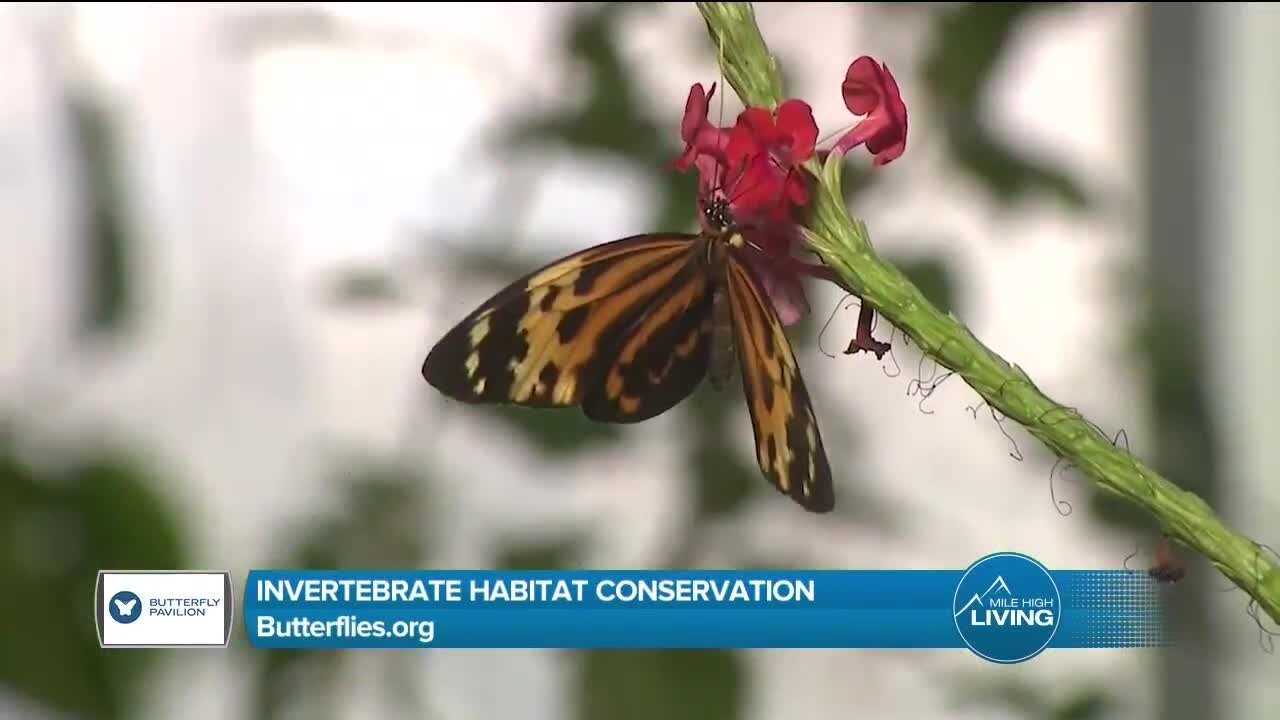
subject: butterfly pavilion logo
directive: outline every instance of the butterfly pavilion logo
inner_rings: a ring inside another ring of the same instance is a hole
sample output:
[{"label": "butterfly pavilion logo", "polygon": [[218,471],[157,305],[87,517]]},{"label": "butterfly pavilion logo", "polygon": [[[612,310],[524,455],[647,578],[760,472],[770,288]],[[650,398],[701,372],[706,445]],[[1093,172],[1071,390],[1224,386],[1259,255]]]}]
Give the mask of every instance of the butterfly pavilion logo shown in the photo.
[{"label": "butterfly pavilion logo", "polygon": [[977,655],[992,662],[1010,664],[1032,659],[1049,646],[1057,632],[1062,618],[1062,595],[1052,575],[1046,567],[1028,556],[1019,553],[1003,552],[981,558],[969,567],[958,582],[953,602],[955,626],[966,646]]},{"label": "butterfly pavilion logo", "polygon": [[103,648],[126,647],[225,647],[229,641],[234,602],[230,574],[226,572],[184,571],[100,571],[95,589],[95,622],[100,644]]},{"label": "butterfly pavilion logo", "polygon": [[120,590],[113,595],[108,605],[108,611],[111,617],[115,622],[126,625],[134,623],[141,617],[143,604],[138,595],[128,590]]}]

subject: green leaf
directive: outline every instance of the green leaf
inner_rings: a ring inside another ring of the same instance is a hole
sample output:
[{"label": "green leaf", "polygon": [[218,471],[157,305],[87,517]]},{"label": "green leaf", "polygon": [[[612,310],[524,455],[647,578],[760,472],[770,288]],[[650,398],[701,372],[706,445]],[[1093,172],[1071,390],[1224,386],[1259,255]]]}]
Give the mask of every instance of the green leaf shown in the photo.
[{"label": "green leaf", "polygon": [[[1088,495],[1088,509],[1092,516],[1100,522],[1108,526],[1127,529],[1150,528],[1151,522],[1150,516],[1144,513],[1139,509],[1112,494],[1090,487],[1086,491]],[[1085,482],[1085,478],[1077,474],[1078,470],[1073,469],[1067,474],[1060,467],[1055,488],[1059,499],[1063,497],[1063,479],[1080,483]]]},{"label": "green leaf", "polygon": [[[1187,491],[1210,494],[1219,463],[1218,432],[1209,409],[1208,393],[1201,379],[1204,375],[1195,337],[1187,332],[1178,310],[1152,307],[1134,342],[1140,359],[1148,369],[1148,396],[1153,417],[1158,418],[1155,437],[1151,440],[1158,457],[1157,466],[1173,483]],[[1091,509],[1101,521],[1116,527],[1150,529],[1150,517],[1110,493],[1095,491],[1091,496]],[[1119,439],[1119,447],[1126,448],[1127,439]],[[1108,434],[1115,438],[1115,430],[1108,429]]]},{"label": "green leaf", "polygon": [[404,299],[404,295],[398,283],[390,273],[376,269],[362,268],[349,270],[336,279],[332,287],[332,299],[339,303],[349,305],[380,305],[398,303]]},{"label": "green leaf", "polygon": [[[617,35],[628,8],[621,4],[609,3],[581,10],[570,21],[567,33],[567,48],[571,58],[587,71],[586,101],[574,108],[553,111],[541,116],[529,116],[508,131],[506,141],[517,146],[533,141],[545,142],[549,140],[567,143],[581,149],[602,151],[640,161],[651,159],[655,148],[663,144],[659,131],[646,111],[634,75],[626,66],[618,51]],[[674,129],[678,139],[679,118],[675,118]]]},{"label": "green leaf", "polygon": [[869,190],[878,182],[885,177],[884,173],[877,172],[870,166],[849,161],[838,165],[840,176],[839,186],[847,207],[855,207],[859,196]]},{"label": "green leaf", "polygon": [[162,652],[102,651],[95,634],[93,595],[99,569],[178,569],[186,567],[185,542],[176,513],[156,494],[157,479],[126,454],[104,451],[73,460],[65,471],[33,468],[17,459],[7,446],[0,448],[0,576],[7,579],[6,591],[0,594],[0,617],[23,619],[6,625],[0,645],[0,684],[54,711],[78,717],[111,719],[130,717],[132,696],[151,669],[165,658]]},{"label": "green leaf", "polygon": [[1085,209],[1091,202],[1077,181],[1062,169],[1021,155],[987,129],[981,121],[983,93],[996,65],[1000,62],[1016,33],[1033,16],[1058,9],[1061,3],[966,3],[934,13],[934,28],[931,34],[937,41],[925,62],[922,78],[941,114],[940,125],[944,130],[954,159],[960,167],[982,182],[999,201],[1008,205],[1037,192],[1049,193],[1071,209]]},{"label": "green leaf", "polygon": [[582,540],[578,538],[562,538],[544,542],[512,543],[501,550],[496,564],[498,569],[512,571],[555,570],[564,570],[576,567],[578,558],[582,545]]},{"label": "green leaf", "polygon": [[[306,519],[301,525],[284,530],[281,535],[292,540],[274,566],[304,569],[375,569],[420,567],[427,564],[431,539],[424,531],[433,526],[429,514],[428,478],[396,461],[357,455],[338,459],[333,474],[344,486],[345,498],[336,512]],[[263,720],[295,714],[300,717],[335,717],[335,693],[346,680],[342,675],[349,652],[306,650],[254,650],[244,641],[242,624],[235,629],[242,636],[235,646],[252,655],[258,669],[253,688],[253,717]],[[389,669],[377,675],[405,708],[417,707],[416,687],[393,684],[394,671]]]},{"label": "green leaf", "polygon": [[575,409],[559,409],[527,408],[504,405],[470,407],[470,412],[485,413],[501,421],[535,447],[547,455],[561,456],[595,449],[624,440],[623,431],[618,425],[594,422]]},{"label": "green leaf", "polygon": [[934,95],[950,108],[975,106],[987,80],[1006,51],[1021,23],[1037,13],[1057,9],[1058,3],[1009,2],[996,4],[968,3],[951,7],[933,14],[935,44],[927,58],[923,75]]},{"label": "green leaf", "polygon": [[812,564],[798,561],[794,558],[776,557],[766,554],[758,554],[752,553],[744,556],[741,561],[737,563],[736,567],[746,570],[779,571],[809,571],[813,569]]},{"label": "green leaf", "polygon": [[1057,198],[1066,207],[1073,210],[1087,209],[1092,202],[1081,185],[1063,170],[1049,164],[1020,155],[981,125],[976,117],[957,114],[947,116],[944,124],[948,131],[954,158],[960,166],[985,184],[988,190],[1003,204],[1010,205],[1036,193],[1046,193]]},{"label": "green leaf", "polygon": [[1091,687],[1078,690],[1069,698],[1057,706],[1052,714],[1053,720],[1099,720],[1110,715],[1115,703],[1104,689]]},{"label": "green leaf", "polygon": [[730,515],[740,509],[766,486],[766,482],[755,464],[748,464],[744,458],[727,444],[726,439],[718,435],[713,436],[705,435],[695,440],[690,450],[689,462],[695,482],[696,523]]},{"label": "green leaf", "polygon": [[699,523],[732,514],[760,490],[764,482],[751,457],[745,457],[735,446],[733,434],[744,426],[738,421],[746,412],[741,383],[736,376],[727,387],[717,390],[707,380],[681,405],[685,416],[682,420],[688,428],[687,462],[688,474],[692,482],[695,507],[694,522]]},{"label": "green leaf", "polygon": [[71,99],[68,109],[71,116],[73,153],[80,166],[80,191],[88,225],[83,239],[86,261],[83,317],[81,329],[87,335],[111,334],[125,328],[131,310],[127,248],[130,241],[127,204],[122,181],[116,132],[106,111],[93,97],[82,94]]},{"label": "green leaf", "polygon": [[626,3],[605,3],[581,9],[570,21],[566,43],[571,60],[583,69],[587,78],[583,102],[567,109],[557,108],[544,114],[527,116],[504,133],[504,142],[512,148],[560,143],[579,151],[627,161],[661,182],[659,209],[653,220],[645,224],[645,230],[676,230],[696,221],[696,177],[691,173],[681,174],[672,172],[667,165],[678,156],[683,104],[673,105],[676,109],[670,116],[656,117],[650,110],[651,105],[637,85],[635,72],[626,65],[618,51],[617,35],[626,32],[625,19],[639,5]]},{"label": "green leaf", "polygon": [[745,672],[741,658],[735,651],[721,650],[684,651],[680,650],[616,651],[597,650],[579,653],[578,695],[580,706],[578,717],[587,720],[725,720],[744,716]]},{"label": "green leaf", "polygon": [[955,688],[953,697],[958,706],[967,708],[986,707],[994,711],[1011,711],[1014,715],[1033,720],[1099,720],[1113,713],[1114,703],[1103,688],[1088,686],[1077,688],[1063,701],[1055,702],[1052,693],[1039,684],[1018,680],[987,680],[966,675],[954,681]]},{"label": "green leaf", "polygon": [[432,525],[425,516],[431,510],[428,493],[429,479],[420,470],[403,465],[397,460],[358,455],[337,459],[332,476],[342,482],[345,499],[339,511],[309,519],[302,527],[289,530],[284,536],[297,539],[287,548],[288,566],[321,569],[374,569],[418,566],[429,554],[429,537],[424,530]]},{"label": "green leaf", "polygon": [[334,695],[345,658],[345,652],[321,650],[280,650],[259,651],[260,663],[253,691],[253,717],[257,720],[270,720],[295,714],[299,717],[318,718],[337,718],[337,706]]},{"label": "green leaf", "polygon": [[481,280],[497,289],[551,262],[555,257],[555,253],[528,253],[512,246],[512,239],[507,233],[489,232],[476,232],[458,236],[435,234],[428,240],[434,245],[454,248],[445,254],[451,273],[469,280]]}]

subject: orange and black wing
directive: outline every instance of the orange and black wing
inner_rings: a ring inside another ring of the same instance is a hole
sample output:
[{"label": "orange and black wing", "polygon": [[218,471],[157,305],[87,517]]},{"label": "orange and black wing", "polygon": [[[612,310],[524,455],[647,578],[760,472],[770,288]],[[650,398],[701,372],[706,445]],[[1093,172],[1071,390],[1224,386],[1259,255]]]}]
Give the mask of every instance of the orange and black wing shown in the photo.
[{"label": "orange and black wing", "polygon": [[597,246],[559,259],[506,287],[451,329],[429,353],[422,367],[423,378],[447,396],[470,403],[504,403],[533,407],[581,406],[587,417],[604,422],[637,422],[661,414],[689,395],[705,375],[711,302],[709,279],[700,261],[704,237],[674,233],[636,236]]},{"label": "orange and black wing", "polygon": [[743,387],[755,434],[757,458],[761,470],[778,491],[789,496],[808,511],[822,513],[834,509],[834,494],[831,472],[815,414],[785,329],[752,269],[735,251],[729,251],[725,278]]}]

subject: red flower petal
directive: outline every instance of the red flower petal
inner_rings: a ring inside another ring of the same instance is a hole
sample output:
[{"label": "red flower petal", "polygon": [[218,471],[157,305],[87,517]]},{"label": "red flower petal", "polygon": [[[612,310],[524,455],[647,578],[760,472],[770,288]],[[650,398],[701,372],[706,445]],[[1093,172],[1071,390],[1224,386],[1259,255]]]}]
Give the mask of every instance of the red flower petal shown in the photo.
[{"label": "red flower petal", "polygon": [[764,145],[760,135],[752,125],[760,122],[759,113],[764,113],[767,122],[767,112],[757,108],[747,108],[739,117],[737,124],[730,130],[725,149],[725,158],[727,166],[740,168],[748,163],[751,159],[761,155],[764,151]]},{"label": "red flower petal", "polygon": [[783,264],[771,262],[769,258],[760,253],[749,253],[747,257],[769,298],[783,326],[792,326],[801,320],[810,310],[800,275]]},{"label": "red flower petal", "polygon": [[726,145],[725,154],[729,180],[726,190],[736,214],[786,218],[790,204],[802,204],[807,201],[806,179],[798,166],[813,155],[818,133],[811,109],[804,101],[792,99],[782,104],[776,114],[759,107],[746,108],[739,116]]},{"label": "red flower petal", "polygon": [[867,116],[835,143],[835,148],[844,153],[864,143],[874,157],[873,165],[881,166],[901,156],[905,150],[908,127],[907,110],[896,81],[886,65],[878,63],[868,56],[858,57],[849,67],[842,88],[845,105],[853,114]]},{"label": "red flower petal", "polygon": [[708,120],[710,101],[715,91],[715,84],[713,83],[709,92],[704,92],[701,82],[692,86],[687,99],[685,111],[681,124],[681,137],[687,143],[692,144],[698,131]]},{"label": "red flower petal", "polygon": [[[708,119],[711,98],[714,94],[716,87],[713,83],[709,93],[705,92],[700,83],[692,86],[687,99],[685,111],[681,123],[681,137],[685,144],[685,151],[671,164],[674,169],[683,171],[696,164],[702,166],[698,161],[701,155],[708,154],[718,156],[722,154],[727,136],[726,131],[711,124]],[[704,176],[703,181],[708,181]]]},{"label": "red flower petal", "polygon": [[883,84],[880,79],[881,69],[871,57],[863,56],[856,59],[847,70],[846,78],[842,86],[842,92],[846,106],[854,115],[867,115],[878,107],[884,94],[881,88]]},{"label": "red flower petal", "polygon": [[884,355],[892,347],[887,343],[876,340],[872,334],[872,323],[874,319],[874,310],[864,302],[861,307],[855,336],[850,342],[844,354],[855,354],[863,351],[873,353],[877,359],[882,359]]},{"label": "red flower petal", "polygon": [[818,135],[818,129],[810,106],[805,102],[793,99],[785,102],[779,107],[777,126],[781,135],[788,138],[791,150],[791,159],[794,164],[803,163],[813,155]]},{"label": "red flower petal", "polygon": [[762,145],[769,145],[778,141],[778,133],[772,113],[761,107],[748,107],[739,115],[738,126],[746,127]]}]

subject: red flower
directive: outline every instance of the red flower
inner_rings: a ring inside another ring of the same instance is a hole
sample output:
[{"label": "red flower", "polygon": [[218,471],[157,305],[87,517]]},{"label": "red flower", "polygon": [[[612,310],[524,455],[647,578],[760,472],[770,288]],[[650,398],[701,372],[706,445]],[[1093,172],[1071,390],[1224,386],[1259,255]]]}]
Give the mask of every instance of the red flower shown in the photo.
[{"label": "red flower", "polygon": [[695,84],[690,91],[680,129],[686,150],[672,165],[680,171],[695,167],[699,175],[699,204],[704,206],[715,198],[727,201],[735,221],[749,241],[748,258],[783,323],[790,326],[809,311],[800,278],[808,266],[791,257],[791,251],[802,241],[790,213],[793,204],[807,203],[808,189],[800,165],[813,155],[818,132],[810,106],[800,100],[789,100],[780,106],[776,115],[762,108],[748,108],[740,114],[733,128],[718,128],[708,121],[710,94],[704,94],[701,84]]},{"label": "red flower", "polygon": [[789,100],[780,106],[776,115],[762,108],[748,108],[741,113],[732,129],[717,127],[709,121],[710,102],[716,86],[706,93],[700,83],[690,88],[681,125],[681,136],[686,149],[672,164],[673,169],[684,171],[692,167],[699,173],[699,199],[704,202],[716,197],[727,200],[739,224],[750,225],[766,220],[789,221],[790,203],[801,205],[809,199],[806,180],[799,166],[813,155],[818,132],[810,106],[801,100]]},{"label": "red flower", "polygon": [[874,156],[873,166],[885,165],[902,155],[905,149],[908,126],[907,111],[896,82],[886,64],[879,64],[867,55],[856,59],[848,68],[842,90],[845,104],[852,114],[867,116],[835,144],[835,148],[844,153],[863,143]]},{"label": "red flower", "polygon": [[803,242],[791,213],[792,207],[804,205],[808,199],[807,177],[800,166],[814,154],[818,131],[810,105],[800,100],[791,99],[781,104],[775,113],[759,107],[749,107],[739,115],[726,147],[726,176],[730,179],[724,192],[749,244],[747,257],[764,287],[782,323],[788,327],[802,319],[809,310],[801,276],[811,274],[811,267],[791,255]]},{"label": "red flower", "polygon": [[[802,281],[804,275],[842,284],[829,267],[800,260],[792,252],[804,242],[791,213],[793,206],[803,206],[809,199],[808,177],[801,167],[814,154],[818,131],[810,105],[801,100],[791,99],[781,104],[776,112],[752,106],[740,113],[733,128],[718,128],[709,121],[710,100],[716,87],[705,93],[701,84],[691,86],[680,128],[685,150],[671,165],[682,172],[694,167],[699,174],[698,202],[701,208],[716,198],[727,201],[736,224],[748,241],[746,256],[767,293],[783,325],[793,325],[809,312]],[[874,153],[883,150],[884,111],[871,104],[859,114],[875,111],[844,139],[849,148],[865,142]],[[887,347],[870,337],[871,314],[868,308],[860,318],[856,347],[881,355]],[[855,91],[851,100],[850,83],[846,80],[846,99],[851,109],[865,105]],[[905,108],[898,115],[905,135]],[[895,84],[891,99],[901,107]],[[879,165],[894,157],[876,158]]]},{"label": "red flower", "polygon": [[674,169],[684,171],[696,166],[699,176],[699,197],[704,196],[721,184],[721,172],[724,166],[725,152],[729,138],[729,130],[715,127],[708,119],[711,98],[716,88],[714,83],[707,93],[699,83],[691,86],[681,124],[681,137],[685,144],[685,152],[671,164]]},{"label": "red flower", "polygon": [[739,173],[736,191],[730,195],[737,206],[779,217],[786,216],[788,202],[801,206],[808,201],[808,191],[801,165],[813,155],[818,133],[810,105],[794,98],[783,103],[775,114],[754,106],[743,111],[730,135],[726,151],[727,165],[731,173]]}]

